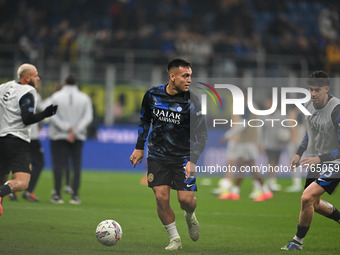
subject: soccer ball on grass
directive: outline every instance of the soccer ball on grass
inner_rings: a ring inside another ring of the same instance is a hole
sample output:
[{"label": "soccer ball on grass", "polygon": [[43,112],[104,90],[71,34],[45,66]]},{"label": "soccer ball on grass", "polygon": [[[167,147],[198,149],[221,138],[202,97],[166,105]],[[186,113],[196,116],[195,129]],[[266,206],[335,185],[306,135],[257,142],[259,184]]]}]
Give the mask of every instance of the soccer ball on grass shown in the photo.
[{"label": "soccer ball on grass", "polygon": [[114,220],[108,219],[110,220],[105,220],[99,223],[96,229],[96,236],[98,241],[102,244],[106,246],[112,246],[116,244],[121,240],[123,233],[122,229],[118,222]]}]

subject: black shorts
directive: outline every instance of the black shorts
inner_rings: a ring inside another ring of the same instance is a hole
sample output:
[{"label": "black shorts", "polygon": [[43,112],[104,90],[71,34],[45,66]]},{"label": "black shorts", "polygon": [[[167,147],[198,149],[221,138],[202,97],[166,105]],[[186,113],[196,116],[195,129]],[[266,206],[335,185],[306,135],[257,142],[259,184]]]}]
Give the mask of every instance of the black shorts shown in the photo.
[{"label": "black shorts", "polygon": [[166,163],[156,159],[150,157],[147,159],[148,165],[148,175],[147,173],[148,186],[151,187],[165,185],[170,186],[172,189],[177,190],[193,191],[197,191],[196,177],[191,177],[187,180],[186,180],[184,167],[186,163],[180,164],[172,164]]},{"label": "black shorts", "polygon": [[3,176],[9,174],[11,170],[13,173],[20,172],[31,173],[30,156],[30,148],[29,143],[19,138],[6,136],[7,137],[0,137],[0,175]]},{"label": "black shorts", "polygon": [[320,175],[321,174],[315,171],[311,171],[309,170],[306,177],[305,186],[304,188],[306,189],[311,183],[316,181],[319,177]]},{"label": "black shorts", "polygon": [[338,185],[340,180],[340,168],[337,164],[337,166],[333,165],[323,165],[323,171],[319,172],[310,170],[307,175],[307,177],[305,185],[305,189],[313,182],[315,182],[325,190],[328,194],[332,194],[335,189]]}]

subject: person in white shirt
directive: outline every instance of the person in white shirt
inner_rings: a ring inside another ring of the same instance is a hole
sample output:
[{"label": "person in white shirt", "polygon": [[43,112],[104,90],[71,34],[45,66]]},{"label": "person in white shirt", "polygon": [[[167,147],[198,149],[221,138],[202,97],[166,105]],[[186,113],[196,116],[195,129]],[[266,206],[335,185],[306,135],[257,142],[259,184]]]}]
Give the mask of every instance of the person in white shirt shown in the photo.
[{"label": "person in white shirt", "polygon": [[[24,64],[19,67],[17,71],[19,82],[13,80],[1,85],[0,86],[0,114],[1,118],[0,127],[0,216],[4,212],[1,204],[3,196],[4,197],[12,192],[20,191],[27,188],[30,180],[31,171],[30,166],[30,134],[31,130],[30,125],[40,121],[45,118],[54,115],[57,111],[58,105],[49,105],[44,111],[35,114],[36,102],[36,91],[35,87],[40,80],[36,66],[29,64]],[[13,179],[8,181],[8,176],[11,171],[13,175]]]},{"label": "person in white shirt", "polygon": [[52,104],[58,104],[59,109],[56,115],[50,119],[49,136],[51,143],[52,163],[53,167],[55,192],[52,199],[50,201],[51,203],[60,204],[64,203],[61,197],[61,188],[63,171],[67,168],[69,160],[70,158],[72,162],[71,165],[74,173],[73,178],[72,189],[73,191],[72,198],[69,202],[72,204],[81,204],[78,193],[80,182],[81,171],[82,151],[83,143],[87,137],[87,128],[93,119],[93,110],[92,103],[89,96],[79,90],[76,79],[73,75],[69,75],[65,80],[65,84],[62,89],[52,94],[51,98]]}]

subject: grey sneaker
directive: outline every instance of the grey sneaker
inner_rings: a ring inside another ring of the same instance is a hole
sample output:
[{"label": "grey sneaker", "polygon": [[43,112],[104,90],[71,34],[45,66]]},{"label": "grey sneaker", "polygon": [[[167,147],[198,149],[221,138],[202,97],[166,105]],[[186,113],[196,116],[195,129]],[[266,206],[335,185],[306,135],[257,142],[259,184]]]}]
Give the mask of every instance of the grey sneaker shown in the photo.
[{"label": "grey sneaker", "polygon": [[80,200],[78,196],[73,196],[71,200],[70,199],[69,203],[72,204],[78,205],[82,203],[82,201]]},{"label": "grey sneaker", "polygon": [[178,250],[182,249],[181,239],[180,238],[176,238],[176,239],[170,241],[169,245],[165,247],[165,250]]},{"label": "grey sneaker", "polygon": [[302,244],[300,244],[296,242],[293,240],[291,241],[286,245],[282,247],[281,246],[281,250],[287,251],[291,251],[302,250],[303,248],[302,249]]},{"label": "grey sneaker", "polygon": [[[200,233],[200,226],[195,214],[196,213],[194,213],[192,218],[189,220],[186,218],[187,223],[188,227],[189,233],[190,236],[193,241],[197,241],[199,239]],[[186,216],[186,212],[185,215]]]},{"label": "grey sneaker", "polygon": [[56,195],[52,196],[54,197],[48,202],[55,204],[64,204],[64,202],[61,198],[60,196]]}]

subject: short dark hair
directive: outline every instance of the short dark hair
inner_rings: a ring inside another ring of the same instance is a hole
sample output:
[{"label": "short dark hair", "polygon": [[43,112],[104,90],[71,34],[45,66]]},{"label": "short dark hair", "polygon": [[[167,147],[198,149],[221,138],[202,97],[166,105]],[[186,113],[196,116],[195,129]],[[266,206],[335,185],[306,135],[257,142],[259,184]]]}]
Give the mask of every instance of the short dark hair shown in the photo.
[{"label": "short dark hair", "polygon": [[330,86],[330,80],[329,76],[326,72],[319,70],[320,71],[315,71],[310,74],[308,79],[307,80],[308,85],[317,86]]},{"label": "short dark hair", "polygon": [[167,68],[168,73],[170,70],[171,69],[175,67],[175,68],[184,67],[191,67],[191,63],[188,61],[184,59],[178,58],[172,60],[168,63]]},{"label": "short dark hair", "polygon": [[69,74],[65,80],[65,83],[69,85],[74,85],[78,82],[77,81],[74,75],[70,74],[70,76]]}]

